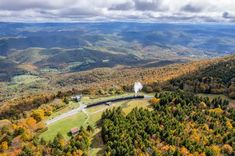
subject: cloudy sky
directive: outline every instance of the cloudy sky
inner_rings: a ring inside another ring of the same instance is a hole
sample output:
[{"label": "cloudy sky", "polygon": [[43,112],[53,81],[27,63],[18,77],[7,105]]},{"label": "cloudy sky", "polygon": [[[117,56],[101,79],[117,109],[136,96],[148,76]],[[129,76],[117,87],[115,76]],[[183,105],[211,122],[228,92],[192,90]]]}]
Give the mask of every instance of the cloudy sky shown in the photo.
[{"label": "cloudy sky", "polygon": [[226,22],[235,23],[235,0],[0,0],[0,21],[25,22],[51,22],[82,21],[124,21],[155,22],[219,22],[223,23]]}]

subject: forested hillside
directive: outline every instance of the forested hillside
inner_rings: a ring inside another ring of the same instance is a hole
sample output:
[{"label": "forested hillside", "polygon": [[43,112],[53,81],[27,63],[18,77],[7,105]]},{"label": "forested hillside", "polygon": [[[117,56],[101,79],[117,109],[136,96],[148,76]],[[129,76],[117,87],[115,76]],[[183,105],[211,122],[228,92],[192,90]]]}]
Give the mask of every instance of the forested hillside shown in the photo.
[{"label": "forested hillside", "polygon": [[171,81],[171,83],[175,86],[180,87],[178,88],[183,89],[200,93],[204,93],[223,94],[228,94],[230,98],[235,98],[235,56],[230,56],[232,57],[226,57],[220,60],[221,61],[216,61],[208,67],[202,68],[197,71],[190,74],[188,74],[182,77],[178,77],[178,78]]},{"label": "forested hillside", "polygon": [[191,94],[187,94],[183,92],[164,92],[156,95],[156,100],[151,100],[155,110],[151,111],[144,109],[133,109],[126,117],[120,108],[108,110],[102,114],[102,137],[107,147],[106,150],[106,155],[124,156],[135,155],[167,155],[165,156],[174,155],[198,155],[217,156],[221,154],[226,155],[234,155],[235,143],[235,136],[234,129],[235,123],[233,118],[235,114],[235,110],[227,110],[228,101],[225,101],[219,98],[210,101],[208,98],[197,97]]},{"label": "forested hillside", "polygon": [[[76,73],[69,73],[65,74],[57,73],[46,75],[49,79],[45,82],[45,80],[41,81],[40,79],[29,84],[29,86],[24,86],[22,83],[18,85],[14,83],[14,86],[6,87],[3,85],[0,89],[0,97],[5,98],[0,108],[0,118],[9,117],[13,118],[13,117],[22,115],[24,111],[28,111],[38,107],[46,101],[48,102],[58,96],[61,97],[79,93],[91,94],[96,95],[112,94],[116,92],[130,91],[132,92],[134,82],[138,80],[144,84],[143,92],[144,91],[149,93],[161,90],[175,90],[179,88],[189,91],[207,93],[216,93],[229,94],[229,96],[233,98],[235,93],[234,80],[235,74],[234,70],[235,70],[234,64],[235,60],[235,55],[227,57],[216,59],[197,61],[184,64],[178,64],[161,67],[143,68],[102,68]],[[37,86],[33,85],[37,83]],[[36,87],[38,91],[35,91]]]}]

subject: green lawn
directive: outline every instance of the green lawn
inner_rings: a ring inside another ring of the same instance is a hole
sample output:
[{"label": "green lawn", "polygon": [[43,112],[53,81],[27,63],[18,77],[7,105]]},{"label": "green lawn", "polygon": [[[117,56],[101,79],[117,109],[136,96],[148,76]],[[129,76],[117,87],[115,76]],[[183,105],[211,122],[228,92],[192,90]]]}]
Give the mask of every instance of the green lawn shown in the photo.
[{"label": "green lawn", "polygon": [[70,137],[66,134],[70,131],[70,129],[74,127],[78,127],[78,128],[83,125],[87,118],[87,115],[82,112],[79,113],[75,115],[64,119],[56,122],[48,126],[48,130],[40,135],[40,137],[42,137],[46,140],[52,140],[56,135],[59,131],[65,138],[69,138]]}]

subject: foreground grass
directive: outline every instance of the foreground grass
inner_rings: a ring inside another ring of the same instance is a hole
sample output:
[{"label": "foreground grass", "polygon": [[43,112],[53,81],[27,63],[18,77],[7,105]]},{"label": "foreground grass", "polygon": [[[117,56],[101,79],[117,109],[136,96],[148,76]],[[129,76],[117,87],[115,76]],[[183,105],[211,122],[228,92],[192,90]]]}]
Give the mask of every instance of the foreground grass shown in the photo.
[{"label": "foreground grass", "polygon": [[74,127],[78,127],[78,128],[83,125],[87,118],[87,115],[85,113],[81,112],[75,115],[64,119],[52,124],[48,126],[48,130],[41,134],[40,137],[41,137],[48,141],[49,140],[53,140],[53,139],[57,134],[59,132],[67,139],[70,137],[66,134],[70,131],[70,129]]}]

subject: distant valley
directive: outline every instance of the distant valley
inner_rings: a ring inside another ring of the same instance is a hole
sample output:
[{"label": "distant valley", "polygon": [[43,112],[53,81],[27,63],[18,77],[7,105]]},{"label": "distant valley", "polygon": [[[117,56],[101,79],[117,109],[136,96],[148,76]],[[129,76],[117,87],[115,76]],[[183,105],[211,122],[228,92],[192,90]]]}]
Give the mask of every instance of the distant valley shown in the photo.
[{"label": "distant valley", "polygon": [[[38,23],[34,24],[30,23],[0,23],[0,39],[0,92],[2,99],[14,97],[26,92],[35,93],[45,90],[54,92],[54,88],[71,87],[72,83],[76,84],[76,81],[72,82],[70,79],[64,80],[69,75],[74,75],[99,68],[98,70],[103,71],[113,69],[117,70],[122,69],[141,68],[145,69],[165,66],[170,64],[185,63],[198,60],[234,54],[235,50],[235,27],[231,24],[227,25],[211,24],[178,24],[138,23],[111,22],[107,23]],[[89,82],[89,79],[83,78],[82,82]],[[61,80],[70,81],[69,86]]]}]

